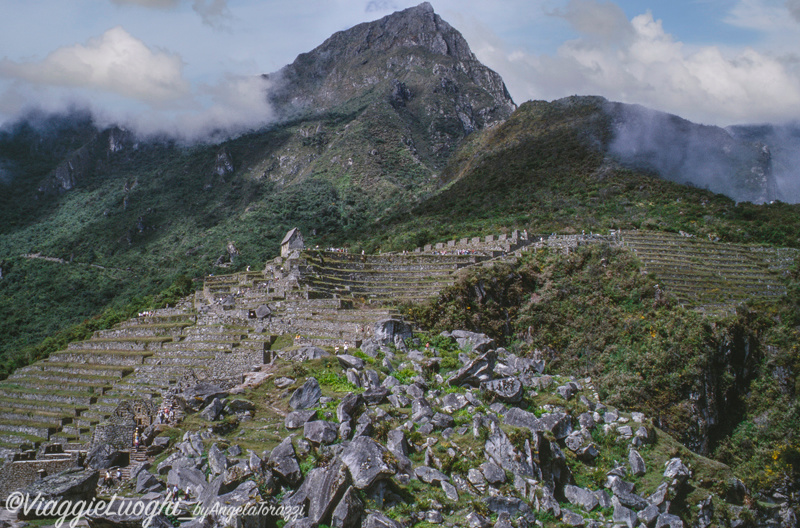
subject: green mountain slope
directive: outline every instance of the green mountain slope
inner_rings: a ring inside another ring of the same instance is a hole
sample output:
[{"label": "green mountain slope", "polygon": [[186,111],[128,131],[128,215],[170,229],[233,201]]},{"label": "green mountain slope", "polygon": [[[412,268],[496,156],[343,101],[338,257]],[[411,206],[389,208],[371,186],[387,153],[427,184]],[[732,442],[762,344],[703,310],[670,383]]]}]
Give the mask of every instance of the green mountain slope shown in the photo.
[{"label": "green mountain slope", "polygon": [[653,229],[677,232],[681,230],[704,237],[732,242],[763,243],[794,247],[800,246],[798,206],[779,203],[756,205],[746,202],[737,203],[725,196],[660,179],[654,174],[626,168],[607,151],[613,139],[612,116],[606,110],[606,100],[594,97],[573,97],[549,103],[541,101],[524,103],[504,124],[471,136],[442,173],[441,190],[421,204],[392,218],[382,230],[363,233],[376,246],[398,248],[402,245],[421,243],[515,227],[536,233],[598,231],[613,229]]}]

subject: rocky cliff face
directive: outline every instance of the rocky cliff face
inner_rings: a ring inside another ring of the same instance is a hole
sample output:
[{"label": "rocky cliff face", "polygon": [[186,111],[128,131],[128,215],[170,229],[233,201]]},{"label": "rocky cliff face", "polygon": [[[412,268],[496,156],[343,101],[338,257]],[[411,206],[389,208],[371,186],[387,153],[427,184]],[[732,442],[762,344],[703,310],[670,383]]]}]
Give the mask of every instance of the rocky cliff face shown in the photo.
[{"label": "rocky cliff face", "polygon": [[37,191],[46,195],[57,194],[72,190],[78,182],[86,178],[113,155],[135,147],[135,141],[132,133],[115,126],[98,132],[85,144],[72,152],[52,170],[44,180],[39,184]]},{"label": "rocky cliff face", "polygon": [[471,128],[478,128],[506,118],[514,110],[515,106],[500,76],[480,63],[471,51],[463,36],[434,12],[430,4],[426,2],[415,7],[398,12],[373,22],[360,24],[348,30],[336,33],[313,51],[301,55],[291,64],[271,76],[278,84],[270,99],[286,113],[308,110],[321,111],[343,103],[365,89],[394,87],[399,82],[409,83],[413,78],[419,84],[418,75],[432,67],[432,76],[406,94],[420,96],[420,92],[449,93],[464,114],[471,114]]},{"label": "rocky cliff face", "polygon": [[790,203],[800,203],[800,173],[798,169],[800,165],[800,123],[782,125],[747,125],[731,127],[726,130],[739,140],[751,143],[759,143],[767,146],[771,159],[772,173],[778,188],[778,199]]}]

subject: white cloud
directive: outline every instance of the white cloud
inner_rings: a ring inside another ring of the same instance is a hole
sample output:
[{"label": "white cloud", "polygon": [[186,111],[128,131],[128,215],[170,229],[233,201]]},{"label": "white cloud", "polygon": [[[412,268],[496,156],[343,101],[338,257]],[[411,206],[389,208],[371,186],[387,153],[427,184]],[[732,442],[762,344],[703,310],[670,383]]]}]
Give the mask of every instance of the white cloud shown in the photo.
[{"label": "white cloud", "polygon": [[226,30],[230,28],[230,23],[232,19],[232,15],[227,5],[227,0],[194,0],[192,6],[193,10],[201,16],[203,23],[213,28]]},{"label": "white cloud", "polygon": [[593,0],[570,0],[565,9],[557,9],[551,12],[551,16],[557,16],[566,19],[575,30],[585,36],[606,43],[623,43],[630,40],[634,33],[624,11],[618,6],[610,2],[600,2]]},{"label": "white cloud", "polygon": [[[225,138],[245,131],[262,127],[270,122],[274,116],[266,96],[270,85],[266,79],[260,76],[239,76],[229,75],[213,85],[202,85],[194,98],[192,107],[172,112],[164,112],[156,110],[141,112],[123,117],[122,121],[143,135],[165,133],[189,142]],[[108,118],[109,123],[120,121],[119,116]]]},{"label": "white cloud", "polygon": [[[486,59],[478,50],[478,55],[505,78],[510,90],[527,98],[553,99],[572,94],[602,95],[612,100],[636,103],[677,114],[696,121],[724,125],[741,122],[780,121],[800,118],[800,75],[791,57],[778,57],[749,48],[734,50],[711,46],[690,46],[676,40],[649,11],[626,22],[619,18],[619,8],[613,4],[591,0],[572,0],[565,10],[553,13],[570,22],[581,37],[563,43],[555,55],[536,55],[523,51],[494,53]],[[593,14],[588,18],[578,12],[584,9]],[[602,22],[593,27],[590,22],[592,18]],[[624,37],[614,39],[615,32]]]},{"label": "white cloud", "polygon": [[39,62],[15,62],[5,58],[0,63],[0,77],[22,80],[35,85],[65,86],[101,90],[156,105],[186,96],[190,86],[182,77],[183,64],[179,56],[162,51],[154,51],[120,27],[115,27],[84,45],[80,44],[59,48]]}]

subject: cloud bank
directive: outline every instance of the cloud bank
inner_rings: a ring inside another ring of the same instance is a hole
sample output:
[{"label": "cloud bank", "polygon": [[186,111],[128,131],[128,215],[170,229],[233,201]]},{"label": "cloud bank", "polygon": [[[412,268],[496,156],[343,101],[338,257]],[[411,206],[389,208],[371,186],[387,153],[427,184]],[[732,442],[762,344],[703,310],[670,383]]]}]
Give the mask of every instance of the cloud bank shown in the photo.
[{"label": "cloud bank", "polygon": [[156,104],[185,97],[189,90],[189,83],[182,78],[182,61],[178,55],[150,49],[140,40],[133,37],[121,27],[115,27],[87,43],[60,48],[39,62],[15,62],[5,58],[0,63],[0,76],[40,85],[86,88],[116,93],[122,96],[152,104]]},{"label": "cloud bank", "polygon": [[[34,107],[55,113],[66,107],[84,107],[90,109],[100,125],[122,124],[142,135],[166,134],[187,141],[207,140],[226,136],[267,124],[273,116],[266,97],[268,82],[260,76],[251,77],[227,75],[212,83],[201,83],[194,87],[183,75],[183,61],[178,54],[151,48],[121,27],[115,27],[83,44],[77,44],[57,49],[40,61],[16,62],[5,58],[0,61],[0,79],[11,83],[0,96],[0,110],[10,114]],[[147,2],[166,6],[170,1]]]},{"label": "cloud bank", "polygon": [[[492,46],[477,50],[478,55],[492,65],[505,79],[511,92],[526,99],[553,99],[573,94],[605,96],[611,100],[638,103],[704,123],[726,125],[744,122],[780,122],[800,118],[800,70],[797,56],[772,54],[746,47],[742,49],[727,49],[717,46],[690,46],[674,38],[649,11],[628,20],[616,4],[591,0],[571,0],[562,8],[551,11],[549,15],[566,21],[580,37],[563,43],[554,55],[538,55],[522,50],[510,51]],[[787,9],[794,15],[800,14],[800,0],[789,0],[783,8],[784,19],[790,19]],[[760,10],[763,15],[773,15],[773,11]]]}]

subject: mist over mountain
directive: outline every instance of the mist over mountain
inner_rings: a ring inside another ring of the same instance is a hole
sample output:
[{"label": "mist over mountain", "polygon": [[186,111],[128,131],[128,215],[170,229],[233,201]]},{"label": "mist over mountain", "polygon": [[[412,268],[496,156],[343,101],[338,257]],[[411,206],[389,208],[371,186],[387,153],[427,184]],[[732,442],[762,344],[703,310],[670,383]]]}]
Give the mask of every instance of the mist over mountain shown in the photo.
[{"label": "mist over mountain", "polygon": [[735,137],[748,142],[758,142],[768,146],[771,155],[772,165],[772,173],[778,188],[778,198],[789,203],[800,203],[800,123],[777,125],[768,124],[760,125],[744,125],[728,127],[727,130]]},{"label": "mist over mountain", "polygon": [[786,199],[776,180],[771,143],[767,138],[733,134],[719,127],[694,124],[677,116],[635,105],[608,103],[605,109],[611,117],[613,138],[609,146],[609,152],[627,166],[656,172],[660,177],[678,183],[691,185],[727,195],[737,201],[749,201],[755,203],[763,203],[778,199],[795,202],[799,200]]}]

